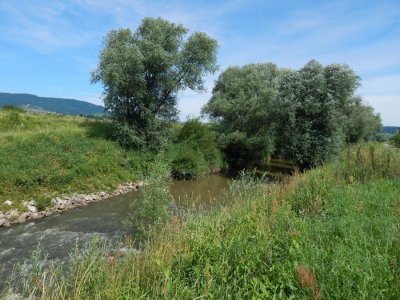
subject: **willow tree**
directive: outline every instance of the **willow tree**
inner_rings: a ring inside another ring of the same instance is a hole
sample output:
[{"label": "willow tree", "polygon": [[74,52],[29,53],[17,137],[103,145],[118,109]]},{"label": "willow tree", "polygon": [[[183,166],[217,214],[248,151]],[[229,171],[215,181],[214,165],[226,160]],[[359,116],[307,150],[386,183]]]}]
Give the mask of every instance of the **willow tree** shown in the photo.
[{"label": "willow tree", "polygon": [[268,157],[273,151],[273,144],[272,127],[269,121],[269,114],[274,96],[278,87],[280,71],[276,65],[269,63],[264,64],[251,64],[240,67],[230,67],[220,74],[215,86],[210,100],[203,109],[203,113],[209,116],[211,120],[215,121],[217,129],[219,142],[231,167],[241,168],[256,165],[262,160]]},{"label": "willow tree", "polygon": [[122,143],[131,146],[151,145],[162,136],[163,121],[168,121],[177,117],[177,97],[179,92],[186,89],[197,91],[204,91],[204,76],[213,73],[217,70],[216,60],[217,42],[202,32],[195,32],[187,37],[188,30],[181,25],[170,22],[160,18],[144,18],[134,33],[129,29],[112,30],[105,38],[100,55],[100,60],[97,68],[92,74],[92,83],[101,82],[104,87],[104,101],[105,107],[119,127],[118,137]]},{"label": "willow tree", "polygon": [[273,122],[276,129],[276,143],[277,153],[281,155],[286,159],[295,162],[302,168],[307,168],[319,165],[338,153],[343,142],[345,127],[349,124],[346,112],[353,102],[355,92],[359,84],[359,78],[348,65],[333,64],[325,67],[313,59],[299,70],[287,70],[283,73],[273,108]]}]

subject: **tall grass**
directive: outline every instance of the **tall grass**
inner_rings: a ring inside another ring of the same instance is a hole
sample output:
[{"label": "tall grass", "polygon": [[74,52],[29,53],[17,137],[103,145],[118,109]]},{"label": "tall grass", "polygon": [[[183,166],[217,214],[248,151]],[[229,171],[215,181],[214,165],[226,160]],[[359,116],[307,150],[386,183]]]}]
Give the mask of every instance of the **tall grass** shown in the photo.
[{"label": "tall grass", "polygon": [[337,161],[304,174],[297,174],[278,184],[265,184],[262,180],[252,179],[247,176],[233,182],[226,194],[225,205],[210,211],[179,218],[171,218],[165,226],[152,233],[142,253],[117,257],[98,245],[85,252],[74,253],[75,263],[69,265],[62,274],[54,264],[37,273],[23,271],[13,286],[14,290],[25,295],[33,293],[46,299],[195,299],[199,298],[236,299],[302,298],[317,299],[331,298],[352,299],[396,299],[400,293],[400,180],[400,152],[388,151],[374,144],[345,151]]},{"label": "tall grass", "polygon": [[112,189],[122,182],[140,180],[148,171],[148,162],[152,160],[155,155],[146,153],[129,151],[122,148],[109,138],[112,132],[112,124],[106,120],[93,120],[81,117],[21,113],[16,110],[0,110],[0,210],[10,209],[2,206],[5,199],[12,199],[16,208],[21,208],[21,201],[33,198],[43,207],[47,205],[50,198],[64,193],[81,192],[89,192]]}]

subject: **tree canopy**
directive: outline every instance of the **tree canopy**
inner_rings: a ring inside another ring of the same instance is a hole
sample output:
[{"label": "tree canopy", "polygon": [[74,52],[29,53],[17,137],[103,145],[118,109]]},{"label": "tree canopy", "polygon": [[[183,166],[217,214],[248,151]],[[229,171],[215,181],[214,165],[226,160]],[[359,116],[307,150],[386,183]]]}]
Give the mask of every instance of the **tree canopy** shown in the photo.
[{"label": "tree canopy", "polygon": [[295,162],[302,167],[309,167],[318,165],[328,159],[338,151],[342,141],[342,126],[345,117],[342,112],[350,105],[355,91],[359,84],[359,80],[356,74],[346,65],[331,65],[324,67],[316,61],[312,60],[299,70],[287,70],[283,73],[272,111],[276,133],[276,141],[277,153],[281,155],[286,159]]},{"label": "tree canopy", "polygon": [[271,109],[271,104],[277,88],[279,75],[279,70],[275,64],[252,64],[241,67],[231,67],[225,70],[219,77],[213,90],[212,98],[203,109],[203,113],[208,114],[212,119],[217,121],[217,129],[219,133],[219,140],[222,147],[231,166],[240,167],[251,164],[271,154],[273,147],[271,136],[271,125],[267,119],[268,113]]},{"label": "tree canopy", "polygon": [[380,127],[380,117],[374,113],[372,108],[363,104],[360,97],[354,95],[360,83],[360,79],[348,65],[332,64],[325,67],[313,59],[299,70],[282,69],[272,64],[252,64],[241,67],[229,67],[218,77],[211,99],[202,110],[215,122],[219,137],[219,142],[227,157],[228,162],[237,167],[249,166],[266,158],[270,155],[280,156],[287,160],[294,162],[303,168],[319,165],[337,153],[344,142],[356,142],[363,139],[369,139]]},{"label": "tree canopy", "polygon": [[161,129],[160,122],[177,118],[177,98],[178,92],[187,88],[197,91],[205,90],[203,76],[213,73],[217,70],[216,60],[217,42],[202,32],[196,32],[187,37],[188,30],[181,25],[175,24],[160,18],[144,18],[134,33],[129,29],[112,30],[106,37],[100,55],[100,60],[97,68],[92,74],[92,83],[101,82],[104,87],[104,101],[105,107],[114,119],[124,130],[125,138],[137,145],[143,139],[146,143],[155,138],[152,133]]}]

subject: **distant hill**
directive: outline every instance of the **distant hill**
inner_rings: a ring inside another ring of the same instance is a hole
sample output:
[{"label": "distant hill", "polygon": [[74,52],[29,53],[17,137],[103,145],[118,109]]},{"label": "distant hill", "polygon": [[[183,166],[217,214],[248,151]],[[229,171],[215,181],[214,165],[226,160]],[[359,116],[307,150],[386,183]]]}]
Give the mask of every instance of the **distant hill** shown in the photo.
[{"label": "distant hill", "polygon": [[8,105],[13,105],[25,108],[26,109],[41,110],[60,114],[73,115],[99,115],[104,113],[104,107],[83,101],[72,99],[57,98],[39,97],[35,95],[29,94],[22,94],[0,93],[0,107]]},{"label": "distant hill", "polygon": [[398,133],[396,132],[399,131],[400,131],[400,127],[394,126],[384,126],[382,130],[383,133],[394,134]]}]

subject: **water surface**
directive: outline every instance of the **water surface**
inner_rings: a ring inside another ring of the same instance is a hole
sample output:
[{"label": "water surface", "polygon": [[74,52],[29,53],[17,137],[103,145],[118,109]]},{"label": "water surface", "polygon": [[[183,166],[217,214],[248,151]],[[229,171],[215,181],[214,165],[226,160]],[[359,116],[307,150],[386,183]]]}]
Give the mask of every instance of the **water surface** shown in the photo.
[{"label": "water surface", "polygon": [[[115,238],[122,235],[123,231],[122,221],[127,217],[130,211],[130,201],[138,197],[140,191],[117,196],[83,207],[74,209],[57,215],[53,215],[40,220],[29,222],[11,227],[0,229],[0,269],[4,269],[0,277],[0,288],[14,264],[23,262],[31,258],[32,253],[37,247],[51,259],[66,259],[76,245],[83,246],[96,235],[106,238]],[[197,204],[201,203],[208,206],[217,201],[221,194],[223,189],[227,188],[229,179],[216,173],[197,180],[179,181],[172,181],[170,191],[179,206],[191,205],[195,199]]]}]

